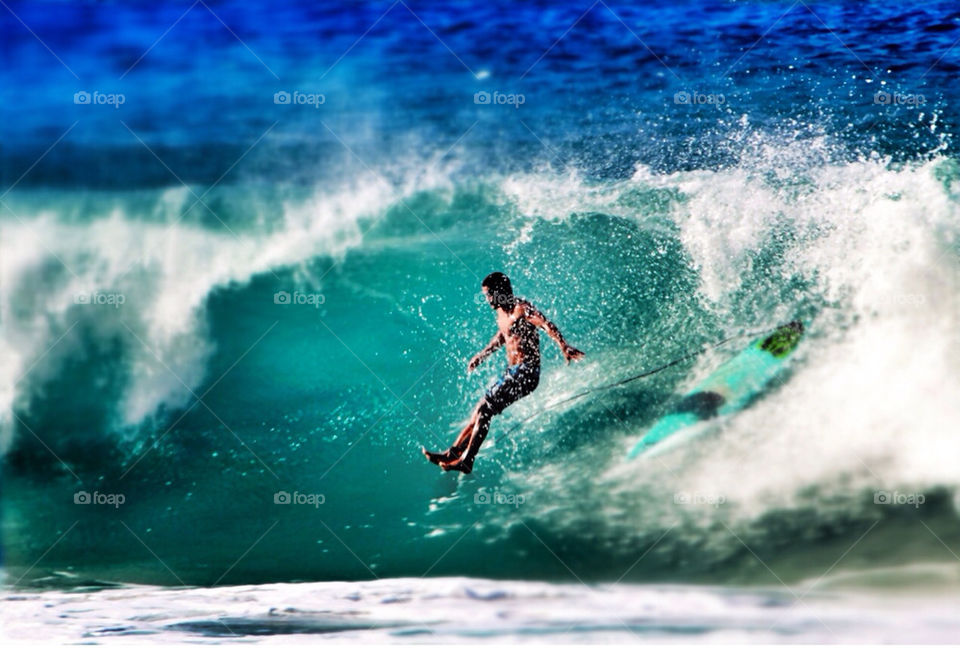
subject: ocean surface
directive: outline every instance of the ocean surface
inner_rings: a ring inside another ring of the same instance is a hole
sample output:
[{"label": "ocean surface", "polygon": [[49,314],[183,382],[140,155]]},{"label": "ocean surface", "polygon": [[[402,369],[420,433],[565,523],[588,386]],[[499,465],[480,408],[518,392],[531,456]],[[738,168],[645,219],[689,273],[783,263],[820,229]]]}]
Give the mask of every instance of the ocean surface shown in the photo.
[{"label": "ocean surface", "polygon": [[[148,641],[323,636],[356,640],[555,640],[960,641],[955,599],[960,582],[960,123],[960,8],[955,2],[751,1],[607,2],[198,2],[7,2],[0,9],[0,506],[4,633],[21,639],[102,640],[115,633]],[[569,365],[544,335],[541,387],[495,419],[471,476],[444,473],[424,461],[419,448],[445,449],[504,360],[499,352],[468,376],[465,365],[496,330],[479,282],[493,270],[503,270],[587,358]],[[808,328],[787,373],[742,411],[652,457],[626,461],[625,453],[685,391],[764,331],[796,319]],[[609,386],[702,350],[655,375]],[[81,600],[101,622],[68,611]]]}]

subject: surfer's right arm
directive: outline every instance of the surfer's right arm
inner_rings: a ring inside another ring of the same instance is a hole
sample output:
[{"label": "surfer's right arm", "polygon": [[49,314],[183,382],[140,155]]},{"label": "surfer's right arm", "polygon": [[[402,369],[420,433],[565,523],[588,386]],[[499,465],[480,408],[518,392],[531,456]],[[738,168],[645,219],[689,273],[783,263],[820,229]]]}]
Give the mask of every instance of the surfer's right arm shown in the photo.
[{"label": "surfer's right arm", "polygon": [[484,359],[496,351],[501,346],[505,343],[505,339],[502,333],[499,330],[497,333],[488,345],[482,350],[472,357],[468,364],[467,370],[469,372],[476,368]]}]

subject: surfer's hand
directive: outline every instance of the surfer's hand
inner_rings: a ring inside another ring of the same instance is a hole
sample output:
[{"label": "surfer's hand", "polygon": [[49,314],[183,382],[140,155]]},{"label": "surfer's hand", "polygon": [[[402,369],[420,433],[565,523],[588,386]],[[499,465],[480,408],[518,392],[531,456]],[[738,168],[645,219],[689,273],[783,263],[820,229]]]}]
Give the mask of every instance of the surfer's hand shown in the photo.
[{"label": "surfer's hand", "polygon": [[480,363],[481,359],[479,355],[474,355],[469,362],[467,368],[468,373],[473,371]]},{"label": "surfer's hand", "polygon": [[569,345],[564,345],[563,352],[564,357],[567,363],[573,360],[578,360],[584,356],[585,354],[581,351]]}]

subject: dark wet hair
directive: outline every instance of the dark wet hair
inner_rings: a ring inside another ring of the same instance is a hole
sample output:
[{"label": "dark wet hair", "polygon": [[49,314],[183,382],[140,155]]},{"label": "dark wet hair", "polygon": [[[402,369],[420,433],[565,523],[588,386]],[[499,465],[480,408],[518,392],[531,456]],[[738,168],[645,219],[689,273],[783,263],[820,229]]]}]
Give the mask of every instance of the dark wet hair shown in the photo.
[{"label": "dark wet hair", "polygon": [[515,304],[513,293],[512,286],[508,277],[501,272],[492,272],[482,280],[482,287],[486,287],[492,298],[491,304],[495,307],[511,308]]}]

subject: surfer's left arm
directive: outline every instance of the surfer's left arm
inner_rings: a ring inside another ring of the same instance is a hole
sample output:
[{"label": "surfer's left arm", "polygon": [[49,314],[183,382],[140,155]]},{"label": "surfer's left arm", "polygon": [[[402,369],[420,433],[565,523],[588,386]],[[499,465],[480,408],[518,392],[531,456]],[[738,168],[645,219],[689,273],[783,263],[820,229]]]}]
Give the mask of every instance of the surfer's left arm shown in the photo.
[{"label": "surfer's left arm", "polygon": [[572,360],[577,360],[583,357],[584,353],[568,344],[563,337],[556,325],[550,321],[538,310],[532,304],[526,303],[524,308],[527,319],[536,327],[545,331],[549,337],[557,343],[561,350],[565,359],[568,363]]}]

